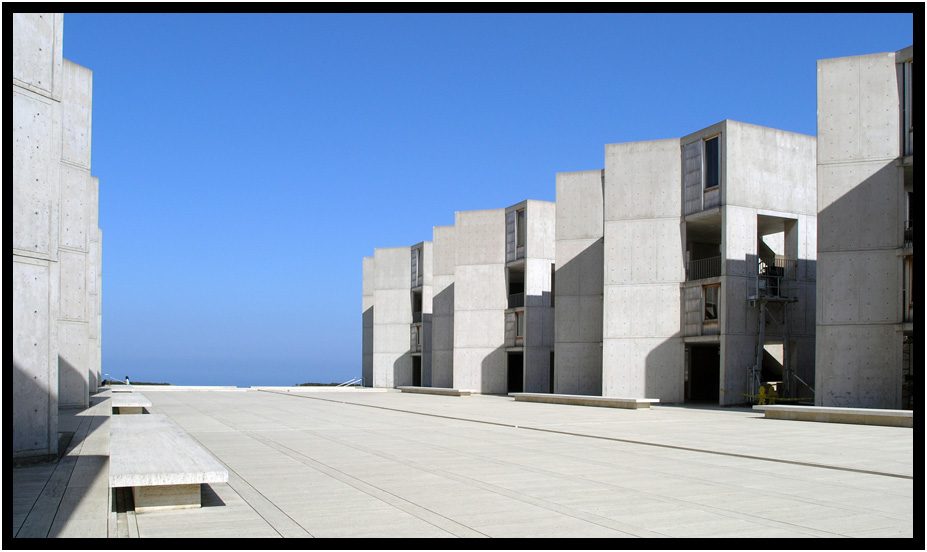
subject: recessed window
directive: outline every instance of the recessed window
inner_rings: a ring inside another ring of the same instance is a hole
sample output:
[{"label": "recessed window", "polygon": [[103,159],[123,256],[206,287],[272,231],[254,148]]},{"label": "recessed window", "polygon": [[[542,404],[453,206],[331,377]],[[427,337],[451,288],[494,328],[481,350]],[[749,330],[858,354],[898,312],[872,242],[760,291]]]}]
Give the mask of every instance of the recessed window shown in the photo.
[{"label": "recessed window", "polygon": [[715,136],[704,141],[704,190],[714,189],[720,185],[720,141],[719,136]]},{"label": "recessed window", "polygon": [[519,340],[524,338],[525,330],[525,311],[519,311],[515,313],[516,321],[516,339]]},{"label": "recessed window", "polygon": [[719,314],[720,284],[714,284],[712,285],[704,286],[704,298],[703,321],[706,322],[717,322]]}]

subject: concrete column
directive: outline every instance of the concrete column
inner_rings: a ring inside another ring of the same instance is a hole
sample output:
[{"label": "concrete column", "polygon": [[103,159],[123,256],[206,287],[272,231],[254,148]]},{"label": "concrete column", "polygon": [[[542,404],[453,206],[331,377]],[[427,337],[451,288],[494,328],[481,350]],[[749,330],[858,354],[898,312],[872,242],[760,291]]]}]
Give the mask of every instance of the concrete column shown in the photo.
[{"label": "concrete column", "polygon": [[454,271],[456,259],[456,234],[454,226],[433,227],[433,278],[431,360],[431,386],[449,388],[453,386],[454,320]]},{"label": "concrete column", "polygon": [[681,310],[680,285],[684,278],[683,251],[680,217],[682,211],[680,145],[679,139],[607,145],[604,196],[603,364],[603,395],[642,398],[657,398],[665,402],[682,402],[684,394],[684,349],[680,335]]},{"label": "concrete column", "polygon": [[483,393],[506,393],[507,381],[504,345],[505,313],[507,302],[505,275],[505,209],[457,212],[455,220],[456,236],[454,282],[454,327],[453,388],[470,389]]},{"label": "concrete column", "polygon": [[555,393],[570,394],[598,395],[602,393],[602,350],[603,236],[603,170],[556,174],[556,235],[555,308]]},{"label": "concrete column", "polygon": [[13,367],[12,382],[13,422],[13,459],[47,459],[57,454],[58,367],[58,334],[60,269],[58,248],[59,198],[62,140],[62,57],[63,15],[44,13],[13,14],[13,256]]}]

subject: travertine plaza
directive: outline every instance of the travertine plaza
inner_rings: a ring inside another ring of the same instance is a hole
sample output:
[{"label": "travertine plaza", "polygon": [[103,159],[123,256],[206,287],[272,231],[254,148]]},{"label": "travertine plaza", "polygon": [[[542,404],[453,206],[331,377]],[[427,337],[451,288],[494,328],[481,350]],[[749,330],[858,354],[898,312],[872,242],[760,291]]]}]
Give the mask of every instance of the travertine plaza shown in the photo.
[{"label": "travertine plaza", "polygon": [[551,175],[557,198],[455,213],[455,225],[437,227],[417,244],[378,248],[363,262],[361,384],[353,387],[206,387],[101,385],[102,255],[97,179],[90,175],[92,72],[62,58],[63,14],[13,14],[14,222],[14,304],[12,452],[13,537],[906,537],[900,548],[924,548],[916,534],[913,406],[916,384],[913,321],[913,46],[893,52],[818,61],[818,137],[728,120],[662,140],[604,145],[603,168]]}]

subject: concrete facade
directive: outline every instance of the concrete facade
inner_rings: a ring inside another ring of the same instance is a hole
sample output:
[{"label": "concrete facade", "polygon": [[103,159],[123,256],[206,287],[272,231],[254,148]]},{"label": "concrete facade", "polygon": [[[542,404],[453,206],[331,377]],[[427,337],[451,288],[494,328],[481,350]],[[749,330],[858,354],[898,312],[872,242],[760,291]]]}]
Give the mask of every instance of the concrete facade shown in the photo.
[{"label": "concrete facade", "polygon": [[552,202],[528,200],[506,208],[506,271],[507,301],[505,328],[507,392],[552,392],[551,372],[554,347],[554,305],[552,284],[555,270],[556,228],[556,205]]},{"label": "concrete facade", "polygon": [[[556,393],[655,398],[668,403],[703,401],[731,404],[744,403],[762,382],[790,380],[792,396],[811,391],[801,383],[814,381],[814,352],[815,209],[814,138],[732,121],[723,121],[682,138],[606,145],[605,169],[557,175]],[[775,274],[775,298],[766,291],[767,273]]]},{"label": "concrete facade", "polygon": [[456,259],[456,230],[454,226],[441,226],[433,228],[433,279],[431,359],[431,387],[453,388],[454,322],[454,279]]},{"label": "concrete facade", "polygon": [[456,212],[455,216],[455,239],[453,379],[453,388],[466,389],[487,393],[502,393],[506,392],[505,355],[505,311],[507,303],[505,261],[505,209]]},{"label": "concrete facade", "polygon": [[423,242],[412,247],[376,248],[374,258],[364,258],[364,297],[363,301],[364,321],[364,362],[363,371],[364,385],[374,387],[396,387],[406,385],[422,385],[431,381],[432,242]]},{"label": "concrete facade", "polygon": [[678,139],[606,145],[604,192],[603,361],[602,396],[657,398],[664,402],[681,402],[683,398],[683,351],[679,336],[680,284],[683,274],[680,229],[680,152]]},{"label": "concrete facade", "polygon": [[13,14],[13,84],[14,168],[13,201],[14,210],[13,253],[14,291],[13,458],[47,459],[57,454],[57,419],[59,406],[87,407],[89,394],[100,378],[100,283],[102,252],[98,216],[99,181],[90,176],[92,104],[92,71],[62,59],[63,14]]},{"label": "concrete facade", "polygon": [[604,190],[604,170],[556,174],[556,186],[555,317],[555,351],[554,392],[565,394],[598,395],[602,393],[603,254],[604,250],[603,198]]},{"label": "concrete facade", "polygon": [[913,198],[913,46],[900,51],[817,61],[818,117],[817,171],[818,244],[817,330],[815,404],[821,406],[880,408],[910,408],[913,404],[915,373],[920,371],[914,360],[913,309],[912,289],[915,285],[913,269],[913,229],[911,213]]},{"label": "concrete facade", "polygon": [[[683,301],[683,332],[687,358],[687,397],[695,400],[700,367],[712,363],[710,347],[718,347],[719,404],[745,403],[744,395],[755,395],[760,383],[778,380],[780,396],[810,398],[814,372],[814,293],[816,276],[815,137],[727,120],[681,139],[683,158],[683,234],[687,267]],[[718,137],[718,187],[707,190],[707,141]],[[717,321],[706,321],[705,299],[712,285],[719,285]],[[711,261],[713,247],[720,258],[719,272],[714,272]],[[692,160],[702,155],[701,168]]]}]

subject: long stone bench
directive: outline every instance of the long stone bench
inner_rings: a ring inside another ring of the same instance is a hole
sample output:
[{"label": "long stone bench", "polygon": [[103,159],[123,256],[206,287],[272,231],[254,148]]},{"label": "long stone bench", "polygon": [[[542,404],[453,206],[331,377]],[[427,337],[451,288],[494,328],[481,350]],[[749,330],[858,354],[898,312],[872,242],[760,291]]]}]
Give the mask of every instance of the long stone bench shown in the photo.
[{"label": "long stone bench", "polygon": [[901,410],[836,407],[803,406],[792,405],[754,405],[753,410],[764,411],[764,418],[807,421],[903,427],[913,428],[913,411]]},{"label": "long stone bench", "polygon": [[517,401],[522,401],[563,404],[633,409],[650,408],[652,403],[658,403],[660,399],[638,398],[630,398],[608,397],[585,395],[555,394],[541,393],[508,393]]},{"label": "long stone bench", "polygon": [[443,395],[458,396],[471,396],[472,390],[447,388],[412,386],[399,386],[398,389],[402,392]]},{"label": "long stone bench", "polygon": [[110,456],[109,483],[111,488],[132,487],[136,512],[168,509],[197,508],[201,506],[201,484],[228,482],[228,470],[188,434],[165,415],[151,414],[142,416],[114,416],[110,418]]},{"label": "long stone bench", "polygon": [[113,394],[111,398],[112,414],[142,414],[144,408],[150,408],[152,404],[150,400],[140,393],[134,392],[122,393]]}]

